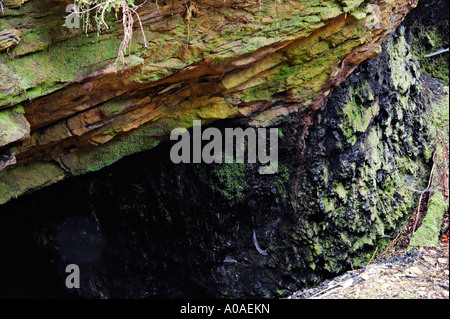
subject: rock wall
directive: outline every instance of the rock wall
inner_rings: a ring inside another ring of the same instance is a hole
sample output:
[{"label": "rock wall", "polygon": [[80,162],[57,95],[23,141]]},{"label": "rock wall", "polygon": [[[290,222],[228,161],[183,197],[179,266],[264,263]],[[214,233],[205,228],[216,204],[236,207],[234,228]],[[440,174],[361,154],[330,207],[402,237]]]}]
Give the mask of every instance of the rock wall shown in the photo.
[{"label": "rock wall", "polygon": [[[264,44],[264,48],[236,59],[229,57],[239,46],[228,41],[216,57],[225,54],[225,61],[209,64],[203,60],[193,68],[187,68],[163,80],[145,78],[154,72],[130,73],[131,78],[139,73],[142,83],[127,84],[113,72],[93,77],[9,110],[20,122],[25,117],[31,128],[31,134],[16,151],[17,165],[5,149],[4,158],[11,162],[0,181],[0,192],[7,203],[0,207],[0,243],[7,262],[0,265],[0,287],[24,287],[16,295],[61,296],[106,298],[247,297],[275,298],[320,282],[345,270],[365,264],[377,248],[380,252],[395,236],[398,226],[417,205],[418,191],[426,185],[437,138],[448,136],[448,87],[422,72],[411,36],[411,21],[406,20],[392,35],[379,38],[378,56],[362,61],[372,55],[368,41],[355,47],[353,41],[331,40],[329,29],[357,30],[358,13],[348,14],[336,12],[336,18],[320,25],[313,35],[280,44]],[[188,127],[198,117],[217,128],[266,126],[278,129],[279,145],[278,174],[260,175],[258,164],[173,164],[168,156],[173,143],[162,137],[180,123]],[[70,263],[79,264],[82,275],[81,288],[73,292],[64,288],[65,266]],[[334,59],[332,72],[325,71],[333,41],[351,51]],[[23,192],[64,178],[69,174],[79,175],[17,199],[9,200]],[[73,112],[71,99],[100,105]],[[321,70],[308,77],[301,72],[313,60]],[[101,168],[124,156],[148,148],[152,149],[125,158],[96,172],[84,174]],[[390,5],[391,10],[401,2],[377,2],[380,8]],[[333,5],[316,6],[331,14]],[[106,138],[89,148],[83,148],[87,141],[98,141]],[[37,116],[37,109],[48,111],[49,116]],[[117,99],[106,97],[118,92],[125,91]],[[100,122],[114,131],[94,126]],[[67,141],[52,137],[68,134]],[[62,151],[66,142],[72,152]],[[117,90],[100,90],[107,85]],[[32,144],[42,140],[41,148]]]},{"label": "rock wall", "polygon": [[[417,204],[418,190],[426,185],[436,139],[448,130],[448,94],[448,87],[422,73],[407,39],[409,28],[402,25],[384,45],[382,54],[362,63],[339,87],[331,92],[325,105],[314,112],[294,112],[273,122],[279,133],[279,169],[276,175],[260,175],[256,164],[174,164],[168,159],[172,142],[165,141],[151,150],[124,159],[98,172],[70,179],[4,205],[1,217],[3,242],[24,242],[24,250],[39,251],[38,259],[49,274],[45,278],[56,282],[65,276],[64,267],[70,263],[79,264],[83,274],[78,296],[102,298],[214,297],[219,298],[254,297],[275,298],[319,282],[352,267],[357,267],[367,262],[377,247],[381,251],[396,234],[396,227]],[[219,128],[252,126],[254,117],[217,121],[214,126]],[[15,267],[14,262],[3,266],[2,274],[9,275]],[[60,286],[60,290],[41,292],[49,295],[68,291]],[[267,256],[259,253],[257,248],[267,250]]]},{"label": "rock wall", "polygon": [[6,2],[4,11],[0,16],[1,43],[0,68],[0,126],[3,132],[0,138],[0,148],[5,152],[14,152],[17,164],[3,169],[4,178],[0,182],[0,203],[70,176],[78,175],[105,167],[128,155],[152,148],[175,127],[191,127],[193,119],[201,119],[205,125],[219,119],[240,117],[253,118],[252,125],[266,126],[292,112],[310,112],[322,106],[326,97],[360,62],[381,53],[381,45],[417,2],[409,0],[395,1],[277,1],[260,6],[258,1],[197,0],[186,6],[184,1],[147,2],[138,9],[144,33],[136,26],[131,48],[124,65],[115,63],[123,32],[112,13],[107,18],[110,28],[99,35],[92,31],[87,38],[82,29],[62,28],[67,1],[31,0],[20,6],[21,1]]}]

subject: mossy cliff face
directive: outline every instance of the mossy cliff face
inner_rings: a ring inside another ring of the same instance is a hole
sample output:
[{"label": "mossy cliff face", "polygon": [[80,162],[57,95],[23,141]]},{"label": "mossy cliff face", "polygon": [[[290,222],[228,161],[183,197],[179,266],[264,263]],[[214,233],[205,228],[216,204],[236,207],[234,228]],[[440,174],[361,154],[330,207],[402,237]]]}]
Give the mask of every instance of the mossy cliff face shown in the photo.
[{"label": "mossy cliff face", "polygon": [[0,142],[1,152],[10,151],[15,153],[17,163],[2,171],[3,175],[14,175],[40,167],[52,167],[51,172],[59,172],[44,183],[23,177],[23,183],[12,191],[2,183],[0,204],[23,193],[61,179],[60,170],[67,176],[78,175],[108,166],[125,156],[153,148],[176,127],[190,127],[195,118],[206,124],[222,119],[241,117],[249,119],[251,125],[266,126],[294,112],[308,112],[320,108],[333,88],[343,81],[363,60],[381,54],[381,45],[418,1],[394,1],[269,1],[260,6],[258,1],[244,1],[198,0],[186,6],[184,1],[146,2],[139,10],[145,36],[135,29],[130,54],[123,65],[115,63],[123,31],[120,25],[114,22],[114,13],[106,17],[110,28],[97,36],[95,29],[86,36],[82,29],[68,29],[63,27],[67,1],[32,0],[22,4],[20,0],[6,5],[0,17],[0,32],[8,30],[1,39],[5,49],[0,54],[0,112],[8,114],[20,104],[26,112],[24,116],[30,127],[27,137],[22,133],[29,130],[24,121],[22,127],[9,126],[5,134],[17,139]]},{"label": "mossy cliff face", "polygon": [[[168,159],[172,143],[162,142],[151,150],[124,159],[102,170],[64,181],[2,206],[0,233],[8,243],[13,238],[30,238],[31,245],[49,259],[54,270],[63,282],[67,263],[78,263],[82,272],[81,287],[75,292],[84,297],[129,297],[133,298],[166,297],[215,297],[220,298],[253,297],[274,298],[319,282],[340,272],[366,263],[377,248],[379,252],[397,235],[398,225],[416,208],[419,190],[426,185],[431,164],[430,160],[437,138],[448,134],[448,88],[422,73],[405,36],[409,29],[400,27],[384,45],[382,55],[361,63],[343,83],[329,94],[327,104],[313,112],[295,112],[276,119],[272,126],[278,128],[279,146],[278,172],[273,175],[260,175],[258,164],[174,164]],[[251,126],[256,118],[244,117],[217,121],[213,125],[220,129]],[[8,274],[9,265],[4,263],[2,274]],[[20,230],[30,228],[27,237]],[[267,255],[261,254],[257,248],[266,250]],[[38,176],[46,181],[46,173]],[[113,104],[105,107],[118,108]]]},{"label": "mossy cliff face", "polygon": [[441,54],[430,57],[424,57],[425,55],[433,53],[441,49],[449,47],[449,35],[448,31],[449,27],[449,2],[444,0],[430,0],[420,2],[417,8],[412,10],[405,26],[409,27],[406,36],[412,45],[412,52],[420,64],[421,72],[437,79],[443,83],[449,86],[449,52],[445,52]]}]

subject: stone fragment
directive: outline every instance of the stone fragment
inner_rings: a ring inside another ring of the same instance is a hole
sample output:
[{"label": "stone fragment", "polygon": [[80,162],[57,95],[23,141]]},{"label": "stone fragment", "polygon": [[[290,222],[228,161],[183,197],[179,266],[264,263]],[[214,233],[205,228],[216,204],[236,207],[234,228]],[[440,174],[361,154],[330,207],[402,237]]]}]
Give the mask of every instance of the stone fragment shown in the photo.
[{"label": "stone fragment", "polygon": [[0,52],[4,51],[16,45],[20,42],[21,39],[20,35],[21,37],[20,31],[19,31],[15,29],[8,29],[0,32]]},{"label": "stone fragment", "polygon": [[25,117],[23,109],[20,105],[10,109],[0,110],[0,147],[2,147],[15,142],[23,140],[29,136],[30,131],[30,127]]},{"label": "stone fragment", "polygon": [[408,272],[409,274],[416,275],[422,275],[422,271],[416,266],[413,266],[409,268],[405,271]]},{"label": "stone fragment", "polygon": [[10,165],[16,164],[16,162],[15,153],[11,151],[7,151],[3,153],[0,153],[0,171],[6,167]]}]

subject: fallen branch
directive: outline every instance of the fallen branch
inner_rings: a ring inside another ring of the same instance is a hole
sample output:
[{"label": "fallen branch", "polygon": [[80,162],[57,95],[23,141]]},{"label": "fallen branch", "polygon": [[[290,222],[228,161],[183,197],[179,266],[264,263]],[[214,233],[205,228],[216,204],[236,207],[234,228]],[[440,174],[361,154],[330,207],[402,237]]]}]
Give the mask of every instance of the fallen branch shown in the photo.
[{"label": "fallen branch", "polygon": [[444,169],[441,179],[441,185],[443,188],[443,192],[444,200],[447,201],[449,197],[449,193],[448,176],[447,170],[449,166],[449,156],[447,147],[443,140],[438,136],[439,139],[443,148],[443,155],[445,159],[446,168],[445,166]]},{"label": "fallen branch", "polygon": [[402,233],[405,228],[406,228],[407,222],[406,222],[400,230],[397,235],[387,248],[386,248],[384,252],[377,257],[378,258],[379,258],[383,257],[386,252],[394,245],[395,245],[398,239]]},{"label": "fallen branch", "polygon": [[371,263],[378,249],[378,248],[377,246],[369,261],[367,264],[368,265]]}]

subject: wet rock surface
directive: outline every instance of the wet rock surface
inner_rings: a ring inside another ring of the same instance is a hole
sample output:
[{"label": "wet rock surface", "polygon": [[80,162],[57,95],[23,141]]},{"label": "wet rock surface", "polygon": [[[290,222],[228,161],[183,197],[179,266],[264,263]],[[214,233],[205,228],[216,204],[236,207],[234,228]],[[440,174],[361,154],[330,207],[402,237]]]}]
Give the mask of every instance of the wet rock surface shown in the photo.
[{"label": "wet rock surface", "polygon": [[[278,172],[273,175],[260,175],[258,164],[173,164],[169,155],[172,143],[165,140],[149,151],[125,158],[115,164],[94,173],[73,178],[0,206],[0,243],[6,262],[0,265],[2,295],[23,297],[32,292],[42,296],[66,296],[90,298],[272,298],[285,297],[302,288],[313,286],[353,268],[364,266],[380,245],[396,236],[399,226],[417,205],[418,190],[426,185],[433,143],[445,129],[440,121],[448,104],[448,89],[439,82],[421,73],[406,37],[407,27],[398,30],[385,44],[381,55],[363,63],[336,89],[327,95],[328,101],[321,109],[299,109],[283,99],[268,107],[266,114],[283,114],[269,126],[278,128],[279,146]],[[0,180],[4,198],[21,195],[24,176],[39,185],[52,183],[54,174],[62,179],[66,174],[61,167],[41,165],[38,173],[28,166],[20,166],[24,174],[9,174]],[[68,263],[78,263],[82,273],[80,289],[74,292],[64,288],[65,268]],[[90,112],[69,123],[81,134],[85,131],[78,123],[91,124],[119,105],[110,105],[102,109],[107,113]],[[222,132],[228,127],[252,127],[254,120],[244,117],[214,122]],[[421,259],[417,253],[399,258],[406,267]],[[140,139],[127,141],[138,148],[151,135],[142,129]],[[353,274],[334,284],[346,289],[353,287]],[[51,131],[38,136],[44,143],[53,143]],[[63,125],[51,129],[67,137],[72,135]],[[103,148],[108,159],[123,148]],[[370,268],[377,279],[388,268]],[[139,96],[151,112],[153,106],[143,96]],[[52,283],[52,290],[40,289],[44,283]],[[179,86],[159,88],[178,91]],[[132,112],[133,116],[141,117],[141,112]],[[210,85],[201,81],[198,88]],[[85,85],[86,92],[94,88]],[[103,160],[97,153],[95,160]]]},{"label": "wet rock surface", "polygon": [[[151,151],[129,157],[97,173],[74,178],[0,207],[2,245],[15,240],[24,244],[23,251],[36,251],[43,257],[41,264],[47,265],[48,280],[65,279],[65,266],[70,263],[80,264],[81,284],[75,295],[86,298],[181,298],[185,297],[246,298],[273,298],[284,297],[304,287],[317,284],[349,269],[363,265],[368,261],[382,238],[395,236],[397,226],[407,212],[415,206],[416,193],[410,189],[415,185],[426,183],[427,165],[425,154],[429,140],[433,138],[433,104],[429,103],[433,92],[424,85],[414,65],[390,65],[396,61],[396,43],[404,44],[400,32],[388,44],[392,50],[362,64],[349,79],[330,95],[328,105],[314,113],[296,113],[275,124],[279,131],[279,171],[273,175],[260,175],[258,164],[172,164],[169,155],[172,143],[163,143]],[[7,250],[10,262],[2,265],[2,272],[8,279],[18,275],[14,271],[23,258],[17,258],[18,252],[10,246]],[[221,129],[236,126],[245,127],[245,120],[220,121],[215,125]],[[409,82],[393,82],[392,73],[403,71]],[[83,258],[83,252],[88,252],[88,259]],[[30,273],[40,277],[36,269]]]}]

